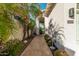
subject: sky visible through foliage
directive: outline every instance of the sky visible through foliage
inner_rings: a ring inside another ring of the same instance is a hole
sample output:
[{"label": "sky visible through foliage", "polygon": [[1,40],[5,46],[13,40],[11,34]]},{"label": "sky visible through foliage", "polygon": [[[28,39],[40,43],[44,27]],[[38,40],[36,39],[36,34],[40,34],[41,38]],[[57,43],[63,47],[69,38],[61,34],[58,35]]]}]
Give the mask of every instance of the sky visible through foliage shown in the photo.
[{"label": "sky visible through foliage", "polygon": [[47,3],[40,3],[40,6],[41,10],[45,10],[46,8]]}]

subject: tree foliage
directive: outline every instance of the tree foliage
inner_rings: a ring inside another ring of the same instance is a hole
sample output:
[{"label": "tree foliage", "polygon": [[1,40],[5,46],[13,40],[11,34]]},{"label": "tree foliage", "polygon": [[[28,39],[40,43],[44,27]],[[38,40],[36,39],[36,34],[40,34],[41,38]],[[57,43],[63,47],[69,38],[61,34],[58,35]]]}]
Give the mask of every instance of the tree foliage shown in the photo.
[{"label": "tree foliage", "polygon": [[[25,20],[28,20],[30,21],[29,26],[30,30],[31,29],[35,26],[35,20],[34,21],[32,20],[30,20],[31,16],[28,15],[31,14],[32,16],[32,18],[36,19],[35,18],[37,14],[41,13],[40,9],[39,8],[39,4],[37,7],[36,4],[24,4],[26,3],[20,4],[15,3],[9,4],[11,3],[3,4],[5,3],[1,4],[0,5],[0,40],[5,42],[5,40],[6,42],[14,28],[14,25],[16,24],[14,24],[12,16],[13,16],[17,15],[21,17],[22,18],[18,20],[21,24],[26,23],[27,23]],[[23,17],[25,17],[26,16],[29,18],[27,19],[26,18],[24,21]]]}]

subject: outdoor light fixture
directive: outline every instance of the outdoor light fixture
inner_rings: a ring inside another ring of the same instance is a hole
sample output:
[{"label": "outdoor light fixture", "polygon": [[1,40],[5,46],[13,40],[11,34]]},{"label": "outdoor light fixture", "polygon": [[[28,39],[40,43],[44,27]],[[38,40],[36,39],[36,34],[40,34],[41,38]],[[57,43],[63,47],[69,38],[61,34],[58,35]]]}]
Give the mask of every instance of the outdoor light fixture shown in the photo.
[{"label": "outdoor light fixture", "polygon": [[70,8],[69,11],[69,17],[72,19],[74,19],[74,8]]}]

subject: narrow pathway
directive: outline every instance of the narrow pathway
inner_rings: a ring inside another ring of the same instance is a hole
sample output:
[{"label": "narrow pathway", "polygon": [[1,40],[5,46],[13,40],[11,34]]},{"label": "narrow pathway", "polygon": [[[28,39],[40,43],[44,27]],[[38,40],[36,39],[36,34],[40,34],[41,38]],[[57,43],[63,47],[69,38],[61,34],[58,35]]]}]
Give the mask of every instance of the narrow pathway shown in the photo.
[{"label": "narrow pathway", "polygon": [[45,40],[42,36],[36,36],[27,47],[23,52],[21,55],[22,56],[52,56],[52,54],[48,46],[47,45],[46,41]]}]

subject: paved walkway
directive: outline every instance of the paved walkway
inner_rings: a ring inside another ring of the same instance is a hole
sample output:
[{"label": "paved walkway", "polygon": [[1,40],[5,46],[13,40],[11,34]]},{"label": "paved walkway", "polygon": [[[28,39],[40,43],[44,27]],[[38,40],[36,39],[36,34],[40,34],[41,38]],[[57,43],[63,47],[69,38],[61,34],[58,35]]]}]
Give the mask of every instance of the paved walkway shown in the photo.
[{"label": "paved walkway", "polygon": [[41,36],[36,36],[27,47],[21,55],[22,56],[52,56],[52,54],[48,46],[47,47],[47,43],[46,43],[44,38]]}]

